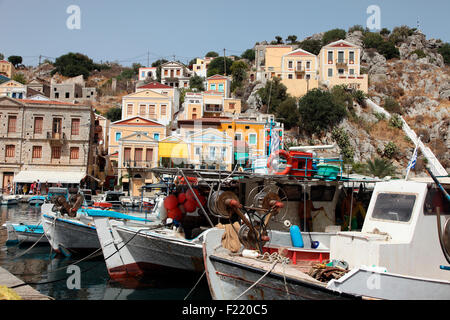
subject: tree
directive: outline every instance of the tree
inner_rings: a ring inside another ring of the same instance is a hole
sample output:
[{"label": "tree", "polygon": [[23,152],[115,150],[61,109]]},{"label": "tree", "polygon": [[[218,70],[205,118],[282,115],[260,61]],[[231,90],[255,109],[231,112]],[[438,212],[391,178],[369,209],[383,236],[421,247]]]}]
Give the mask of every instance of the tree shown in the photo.
[{"label": "tree", "polygon": [[206,57],[218,57],[219,55],[218,53],[214,51],[212,51],[208,52],[205,56]]},{"label": "tree", "polygon": [[286,39],[287,42],[288,40],[290,44],[295,44],[297,39],[297,36],[295,35],[289,35]]},{"label": "tree", "polygon": [[71,52],[61,56],[56,59],[54,65],[55,69],[50,73],[53,75],[56,73],[69,77],[73,77],[81,75],[86,79],[87,79],[91,71],[92,71],[97,67],[90,58],[80,53],[73,53]]},{"label": "tree", "polygon": [[373,48],[377,49],[384,41],[383,37],[378,33],[374,32],[367,32],[364,37],[363,39],[363,43],[365,48]]},{"label": "tree", "polygon": [[345,30],[336,28],[328,31],[324,33],[322,40],[322,44],[325,45],[329,44],[330,43],[341,39],[345,39],[346,35],[346,31]]},{"label": "tree", "polygon": [[242,53],[241,58],[249,60],[251,62],[255,60],[255,50],[253,49],[248,49],[246,50]]},{"label": "tree", "polygon": [[265,87],[258,89],[257,93],[264,107],[265,105],[268,113],[274,113],[278,106],[288,97],[287,92],[286,86],[282,84],[280,78],[276,77],[271,80],[267,80]]},{"label": "tree", "polygon": [[284,42],[283,43],[283,38],[280,36],[275,36],[276,44],[283,44]]},{"label": "tree", "polygon": [[367,160],[366,165],[366,173],[379,178],[383,178],[387,176],[393,176],[396,174],[396,170],[392,163],[389,160],[380,158],[376,158],[372,161],[373,160]]},{"label": "tree", "polygon": [[448,65],[449,63],[450,65],[450,43],[444,43],[438,50],[439,54],[441,54],[442,55],[444,59],[444,63]]},{"label": "tree", "polygon": [[319,54],[322,47],[322,43],[320,40],[308,39],[299,43],[299,47],[302,49],[307,51],[313,54],[317,55]]},{"label": "tree", "polygon": [[381,43],[377,50],[378,50],[378,52],[384,56],[387,60],[400,57],[400,53],[398,47],[397,49],[392,41],[385,41]]},{"label": "tree", "polygon": [[414,33],[415,29],[412,29],[405,25],[403,25],[399,27],[395,27],[392,31],[389,37],[389,41],[390,39],[394,44],[398,44],[401,42],[405,41],[407,38],[408,37]]},{"label": "tree", "polygon": [[24,74],[22,73],[17,73],[12,76],[12,80],[16,81],[22,84],[26,84],[27,82]]},{"label": "tree", "polygon": [[204,89],[204,78],[200,76],[196,75],[194,75],[190,78],[189,83],[189,87],[192,89],[198,89],[199,91],[203,91]]},{"label": "tree", "polygon": [[244,81],[246,80],[247,76],[247,71],[249,68],[247,64],[243,61],[242,60],[238,60],[233,62],[230,69],[231,70],[232,80],[231,87],[231,91],[234,91],[235,88],[240,87],[241,87]]},{"label": "tree", "polygon": [[151,67],[157,67],[156,73],[157,81],[160,82],[161,82],[161,65],[169,61],[164,59],[159,59],[152,63]]},{"label": "tree", "polygon": [[16,67],[20,64],[22,63],[22,58],[21,56],[13,55],[8,57],[8,61]]},{"label": "tree", "polygon": [[224,58],[222,57],[218,57],[214,59],[213,59],[208,66],[207,76],[209,77],[213,75],[218,74],[224,75],[224,67],[227,67],[226,68],[226,74],[229,75],[231,74],[231,66],[233,62],[230,58],[225,57],[225,66],[224,65]]},{"label": "tree", "polygon": [[356,31],[360,31],[364,33],[365,31],[364,27],[361,25],[355,25],[353,26],[348,29],[348,33],[351,33]]},{"label": "tree", "polygon": [[1,52],[0,54],[0,60],[3,60],[4,58],[4,56]]},{"label": "tree", "polygon": [[289,97],[279,104],[275,111],[276,119],[283,123],[284,123],[284,128],[288,130],[297,125],[298,123],[299,112],[298,111],[297,99],[293,97],[289,96]]},{"label": "tree", "polygon": [[332,128],[340,122],[347,114],[345,105],[337,103],[330,92],[318,88],[308,91],[299,101],[299,115],[300,113],[299,127],[308,133],[321,133],[323,130]]},{"label": "tree", "polygon": [[109,119],[112,123],[113,122],[117,121],[121,119],[122,111],[120,107],[112,107],[108,109],[105,115],[105,117]]},{"label": "tree", "polygon": [[386,28],[382,28],[380,31],[380,33],[381,35],[386,37],[390,35],[389,34],[392,32],[390,30]]},{"label": "tree", "polygon": [[135,75],[138,75],[139,71],[139,67],[140,68],[144,66],[139,63],[133,63],[132,66],[133,71]]}]

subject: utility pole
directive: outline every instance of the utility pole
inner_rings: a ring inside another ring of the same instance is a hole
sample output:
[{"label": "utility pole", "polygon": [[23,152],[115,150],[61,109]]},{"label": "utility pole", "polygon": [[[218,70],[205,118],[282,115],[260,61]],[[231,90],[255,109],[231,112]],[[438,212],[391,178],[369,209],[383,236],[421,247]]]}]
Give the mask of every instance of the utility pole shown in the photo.
[{"label": "utility pole", "polygon": [[149,50],[147,53],[147,67],[151,66],[149,64]]},{"label": "utility pole", "polygon": [[223,59],[224,57],[224,74],[226,77],[226,61],[225,57],[226,59],[225,52],[226,49],[224,48],[223,50],[224,54]]}]

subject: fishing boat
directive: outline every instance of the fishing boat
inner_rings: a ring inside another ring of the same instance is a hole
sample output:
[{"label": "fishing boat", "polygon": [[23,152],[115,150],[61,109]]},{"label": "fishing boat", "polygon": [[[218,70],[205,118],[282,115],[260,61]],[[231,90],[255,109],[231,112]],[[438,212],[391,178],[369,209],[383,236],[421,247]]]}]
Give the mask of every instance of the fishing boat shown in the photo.
[{"label": "fishing boat", "polygon": [[[304,244],[302,248],[295,247],[285,237],[269,232],[268,247],[275,249],[264,256],[264,250],[259,251],[253,256],[238,254],[230,254],[230,250],[224,248],[222,241],[223,230],[215,228],[208,231],[204,237],[204,258],[207,278],[211,294],[214,299],[319,299],[346,298],[359,299],[363,298],[376,299],[411,299],[430,300],[450,299],[450,275],[447,257],[450,250],[450,240],[449,205],[434,184],[400,180],[376,183],[361,231],[338,231],[328,239],[319,240],[323,246],[322,250],[310,248],[307,235],[301,234]],[[444,225],[444,239],[437,235],[441,230],[440,224]],[[436,233],[436,221],[439,227]],[[247,243],[246,249],[252,249]]]},{"label": "fishing boat", "polygon": [[54,199],[48,203],[44,203],[41,208],[41,222],[46,236],[53,250],[66,256],[83,251],[92,251],[100,248],[99,240],[97,236],[97,232],[93,221],[93,217],[105,217],[115,219],[150,223],[150,220],[145,219],[128,215],[115,211],[96,209],[89,209],[81,206],[84,200],[82,194],[76,196],[66,201],[62,198]]},{"label": "fishing boat", "polygon": [[1,205],[14,205],[18,204],[18,203],[22,197],[21,195],[3,195],[1,199]]},{"label": "fishing boat", "polygon": [[104,208],[114,208],[121,207],[122,204],[120,198],[124,196],[124,193],[120,191],[107,191],[106,193],[101,196],[100,201],[98,201],[94,202],[93,206],[95,207]]},{"label": "fishing boat", "polygon": [[28,201],[29,205],[36,206],[40,206],[45,202],[46,198],[45,196],[41,195],[33,195]]},{"label": "fishing boat", "polygon": [[48,243],[47,239],[44,235],[42,226],[40,225],[17,223],[12,223],[7,221],[3,226],[7,228],[7,238],[6,245],[19,244],[17,243],[23,244],[21,243],[28,244],[33,244],[37,242],[42,243]]},{"label": "fishing boat", "polygon": [[85,203],[83,203],[87,206],[91,206],[95,203],[94,202],[92,198],[92,191],[89,189],[80,189],[80,193],[82,193],[84,198]]}]

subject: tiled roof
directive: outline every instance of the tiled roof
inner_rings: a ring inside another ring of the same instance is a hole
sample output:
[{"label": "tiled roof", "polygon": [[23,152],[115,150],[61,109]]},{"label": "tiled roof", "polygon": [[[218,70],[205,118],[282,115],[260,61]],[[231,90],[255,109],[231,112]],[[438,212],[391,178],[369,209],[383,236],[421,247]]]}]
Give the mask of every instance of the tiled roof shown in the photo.
[{"label": "tiled roof", "polygon": [[81,106],[83,105],[70,103],[60,101],[48,100],[43,101],[43,100],[22,99],[15,99],[17,100],[24,103],[31,104],[38,104],[57,105],[64,105],[77,106]]},{"label": "tiled roof", "polygon": [[151,82],[147,84],[139,87],[137,88],[141,89],[173,89],[173,88],[167,85],[157,82]]}]

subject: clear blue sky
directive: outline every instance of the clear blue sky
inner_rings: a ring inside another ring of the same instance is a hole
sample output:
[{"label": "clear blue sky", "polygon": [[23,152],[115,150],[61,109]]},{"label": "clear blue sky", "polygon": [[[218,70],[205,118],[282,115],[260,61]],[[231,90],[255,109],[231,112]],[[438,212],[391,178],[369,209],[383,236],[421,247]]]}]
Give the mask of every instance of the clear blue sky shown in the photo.
[{"label": "clear blue sky", "polygon": [[[22,55],[26,65],[37,65],[39,54],[53,58],[69,52],[80,52],[89,56],[95,61],[117,61],[125,66],[135,62],[147,65],[147,51],[150,51],[150,63],[160,57],[171,59],[173,55],[184,63],[195,57],[203,56],[209,51],[216,51],[222,54],[225,47],[227,55],[240,55],[245,49],[250,48],[258,41],[272,41],[278,34],[284,39],[289,35],[296,35],[299,40],[316,33],[336,28],[347,29],[356,24],[366,26],[367,15],[366,10],[369,5],[378,5],[381,10],[381,26],[391,30],[396,26],[405,25],[416,27],[418,17],[421,29],[428,38],[438,38],[450,43],[449,30],[450,0],[430,0],[426,1],[410,0],[317,0],[313,1],[293,0],[225,0],[219,1],[207,0],[152,0],[142,1],[132,0],[124,1],[102,0],[52,0],[0,0],[1,26],[0,51],[7,57],[11,55]],[[70,15],[66,11],[70,5],[78,5],[81,10],[81,30],[71,30],[66,27],[66,21]]]}]

